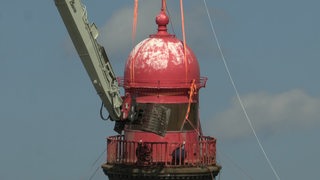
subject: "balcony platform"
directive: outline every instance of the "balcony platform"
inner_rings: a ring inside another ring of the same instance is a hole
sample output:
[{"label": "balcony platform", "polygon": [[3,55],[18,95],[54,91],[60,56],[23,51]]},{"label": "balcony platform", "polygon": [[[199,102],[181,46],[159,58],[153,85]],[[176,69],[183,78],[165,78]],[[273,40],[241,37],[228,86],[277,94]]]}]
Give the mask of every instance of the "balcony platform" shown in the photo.
[{"label": "balcony platform", "polygon": [[146,166],[126,165],[122,165],[116,164],[118,165],[102,164],[102,168],[104,172],[109,178],[109,180],[179,180],[185,180],[183,179],[190,180],[214,180],[222,167],[218,165],[212,165],[204,167],[184,166],[163,166],[159,165],[155,166]]}]

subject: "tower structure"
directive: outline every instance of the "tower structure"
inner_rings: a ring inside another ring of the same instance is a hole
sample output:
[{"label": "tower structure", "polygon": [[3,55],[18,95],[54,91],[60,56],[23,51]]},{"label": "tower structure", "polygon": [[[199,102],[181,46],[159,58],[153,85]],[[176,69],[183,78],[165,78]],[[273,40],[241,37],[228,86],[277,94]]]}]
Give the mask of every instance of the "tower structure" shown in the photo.
[{"label": "tower structure", "polygon": [[218,173],[221,167],[216,163],[216,139],[212,137],[203,136],[201,129],[199,114],[199,89],[205,86],[207,78],[200,76],[200,68],[196,57],[191,49],[173,35],[167,32],[167,26],[169,19],[163,7],[156,17],[156,23],[158,27],[157,33],[151,35],[134,47],[129,56],[125,67],[124,78],[120,80],[120,84],[125,90],[125,96],[122,110],[124,114],[130,116],[131,123],[125,125],[123,135],[113,136],[107,138],[107,163],[102,165],[103,170],[110,180],[153,179],[200,179],[213,180]]},{"label": "tower structure", "polygon": [[[151,35],[133,48],[126,63],[123,78],[116,78],[104,48],[97,42],[98,30],[95,25],[89,23],[86,10],[80,0],[55,0],[56,5],[82,62],[96,91],[109,113],[111,120],[115,121],[115,131],[120,134],[107,138],[107,161],[101,167],[110,180],[158,180],[165,179],[214,180],[221,168],[216,162],[216,141],[214,137],[204,136],[202,132],[199,113],[199,90],[206,85],[207,78],[200,76],[200,69],[196,56],[188,46],[173,35],[167,32],[167,26],[169,19],[164,9],[164,0],[162,0],[162,7],[160,12],[156,17],[156,23],[158,27],[157,33]],[[120,95],[119,85],[123,87],[125,91],[124,97]]]}]

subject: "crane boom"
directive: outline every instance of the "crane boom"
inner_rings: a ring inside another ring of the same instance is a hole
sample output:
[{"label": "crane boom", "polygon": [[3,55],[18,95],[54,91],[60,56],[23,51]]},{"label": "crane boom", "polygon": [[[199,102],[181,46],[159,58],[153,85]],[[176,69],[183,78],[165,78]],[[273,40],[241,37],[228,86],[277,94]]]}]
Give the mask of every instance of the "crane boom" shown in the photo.
[{"label": "crane boom", "polygon": [[98,30],[94,23],[90,25],[87,18],[87,13],[85,7],[82,5],[81,0],[55,0],[55,3],[67,29],[75,47],[80,58],[90,78],[92,83],[101,99],[106,109],[108,110],[111,120],[120,120],[122,99],[120,93],[117,80],[107,56],[104,47],[100,45],[97,41],[98,34]]}]

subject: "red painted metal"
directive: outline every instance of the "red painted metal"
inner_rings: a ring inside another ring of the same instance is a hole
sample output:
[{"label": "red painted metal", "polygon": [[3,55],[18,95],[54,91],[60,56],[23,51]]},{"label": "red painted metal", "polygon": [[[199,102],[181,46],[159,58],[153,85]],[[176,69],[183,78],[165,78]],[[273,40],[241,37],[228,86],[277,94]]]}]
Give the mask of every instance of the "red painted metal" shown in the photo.
[{"label": "red painted metal", "polygon": [[169,20],[166,14],[162,10],[161,13],[157,16],[156,21],[158,25],[158,32],[152,35],[138,44],[131,52],[128,58],[125,69],[124,78],[124,87],[127,88],[189,88],[191,80],[195,79],[196,83],[200,83],[200,74],[199,65],[196,57],[191,49],[187,46],[186,56],[188,67],[186,70],[184,62],[184,50],[183,43],[173,35],[169,34],[167,31],[166,24],[168,24]]},{"label": "red painted metal", "polygon": [[[185,156],[180,152],[178,157],[174,157],[173,153],[177,148],[182,146],[182,143],[178,143],[158,142],[148,141],[144,142],[138,141],[131,141],[125,138],[125,136],[119,135],[110,137],[107,140],[108,147],[107,154],[112,154],[112,156],[108,156],[107,163],[110,164],[133,165],[147,166],[160,164],[169,167],[194,166],[201,166],[216,165],[215,153],[216,149],[216,139],[209,137],[202,137],[196,142],[185,142]],[[150,160],[146,161],[148,163],[137,163],[139,158],[137,154],[137,150],[140,144],[150,148]],[[176,161],[178,158],[180,161]],[[180,162],[183,158],[183,162]]]},{"label": "red painted metal", "polygon": [[[163,133],[158,134],[147,130],[140,129],[130,125],[125,126],[123,135],[107,137],[107,163],[102,167],[111,180],[136,178],[141,179],[161,179],[168,176],[172,179],[176,176],[183,179],[191,176],[195,179],[214,179],[220,170],[220,166],[216,164],[216,138],[203,136],[200,127],[200,121],[198,113],[199,95],[200,88],[204,87],[208,78],[200,77],[200,71],[197,59],[188,45],[185,52],[183,42],[167,32],[168,17],[163,9],[156,18],[156,22],[158,26],[158,32],[152,35],[138,44],[131,52],[127,61],[123,78],[118,78],[119,83],[125,90],[125,95],[122,110],[124,119],[128,118],[130,112],[135,104],[144,107],[158,105],[165,109],[168,108],[173,115],[169,118],[168,129]],[[185,118],[191,117],[194,124],[185,129],[185,123],[190,123],[191,120],[185,121]],[[187,116],[187,113],[192,113],[192,116]],[[150,124],[159,123],[152,121]],[[192,112],[189,111],[192,104]]]},{"label": "red painted metal", "polygon": [[[158,25],[158,32],[140,43],[134,48],[129,56],[126,64],[123,83],[126,93],[126,97],[123,102],[131,101],[134,96],[137,103],[158,103],[162,104],[167,103],[188,103],[191,83],[194,79],[196,83],[196,93],[192,98],[191,102],[198,103],[198,90],[205,85],[206,78],[200,78],[200,72],[197,59],[191,49],[188,46],[186,57],[188,65],[186,70],[184,63],[184,47],[182,42],[173,35],[170,35],[167,31],[166,25],[169,23],[169,18],[163,10],[156,18],[156,22]],[[172,132],[163,137],[151,133],[140,131],[133,131],[129,129],[125,129],[125,138],[130,141],[140,141],[138,140],[153,142],[181,143],[183,141],[197,141],[199,135],[197,130],[190,132]]]}]

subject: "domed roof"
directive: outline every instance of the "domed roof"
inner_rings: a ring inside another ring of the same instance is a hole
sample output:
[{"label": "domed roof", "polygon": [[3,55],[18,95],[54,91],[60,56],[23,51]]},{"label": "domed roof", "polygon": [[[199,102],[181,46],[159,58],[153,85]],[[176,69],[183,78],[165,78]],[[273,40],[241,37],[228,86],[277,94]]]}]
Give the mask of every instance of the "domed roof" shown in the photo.
[{"label": "domed roof", "polygon": [[195,80],[198,84],[200,81],[199,65],[196,57],[190,48],[186,45],[186,58],[185,55],[183,42],[178,39],[173,35],[169,34],[166,27],[169,21],[167,16],[162,10],[156,18],[156,22],[158,25],[158,32],[152,35],[148,38],[144,40],[134,47],[129,56],[125,67],[124,82],[124,86],[128,88],[130,87],[143,88],[151,88],[155,87],[160,88],[186,88],[190,87],[190,81]]}]

